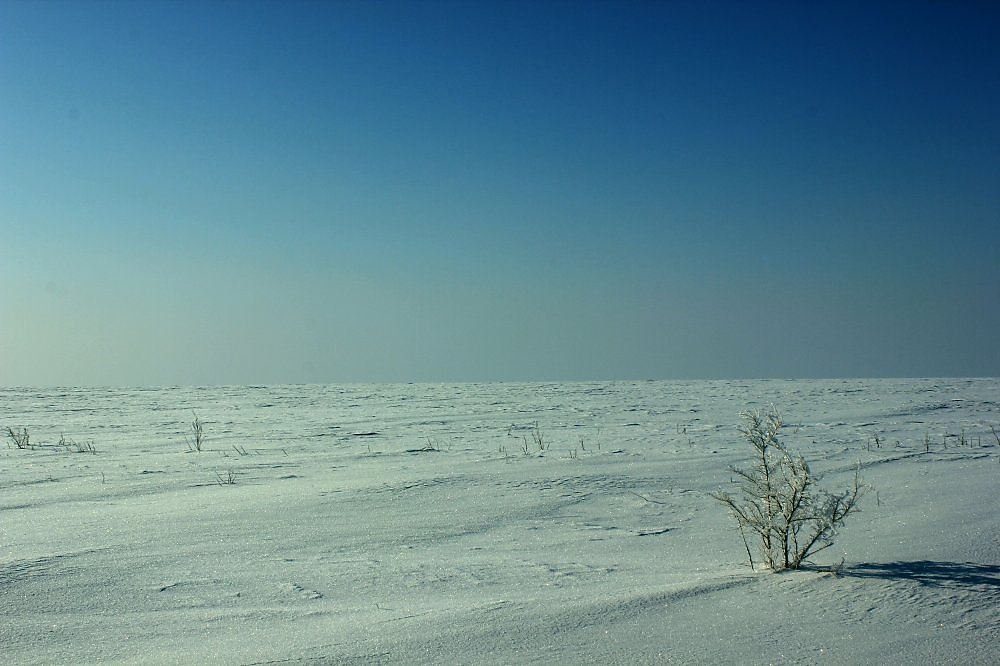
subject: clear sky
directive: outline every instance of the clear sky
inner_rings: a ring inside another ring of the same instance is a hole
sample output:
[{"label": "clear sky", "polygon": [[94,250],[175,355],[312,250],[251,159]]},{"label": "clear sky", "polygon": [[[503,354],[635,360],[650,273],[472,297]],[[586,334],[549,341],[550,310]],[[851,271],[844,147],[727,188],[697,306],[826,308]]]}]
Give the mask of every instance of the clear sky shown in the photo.
[{"label": "clear sky", "polygon": [[136,385],[309,382],[1000,375],[1000,4],[990,2],[527,2],[199,2],[0,1],[0,385]]}]

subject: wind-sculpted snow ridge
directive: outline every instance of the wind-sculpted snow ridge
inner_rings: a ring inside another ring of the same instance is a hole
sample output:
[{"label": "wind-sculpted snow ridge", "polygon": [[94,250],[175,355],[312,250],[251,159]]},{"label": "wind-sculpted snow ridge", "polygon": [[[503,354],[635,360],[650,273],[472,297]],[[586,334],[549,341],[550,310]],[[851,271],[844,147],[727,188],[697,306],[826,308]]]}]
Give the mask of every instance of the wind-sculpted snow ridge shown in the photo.
[{"label": "wind-sculpted snow ridge", "polygon": [[[0,447],[0,600],[7,619],[0,624],[0,652],[5,663],[441,664],[993,663],[1000,638],[1000,519],[992,502],[1000,475],[1000,383],[997,379],[847,380],[213,387],[209,388],[0,390],[0,425],[30,431],[30,448]],[[831,547],[800,571],[781,574],[752,572],[730,518],[708,493],[730,484],[729,466],[746,463],[747,450],[737,431],[740,410],[774,405],[786,420],[784,438],[833,489],[848,483],[859,461],[872,490]],[[202,452],[185,445],[195,417],[205,425]]]}]

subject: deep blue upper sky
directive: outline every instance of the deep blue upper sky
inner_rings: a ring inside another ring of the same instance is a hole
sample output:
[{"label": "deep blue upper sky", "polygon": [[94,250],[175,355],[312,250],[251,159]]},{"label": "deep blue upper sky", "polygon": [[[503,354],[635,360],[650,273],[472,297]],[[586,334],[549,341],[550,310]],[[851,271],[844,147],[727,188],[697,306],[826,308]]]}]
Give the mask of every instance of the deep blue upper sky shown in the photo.
[{"label": "deep blue upper sky", "polygon": [[0,384],[131,384],[816,376],[1000,375],[1000,9],[988,2],[187,2],[0,2]]}]

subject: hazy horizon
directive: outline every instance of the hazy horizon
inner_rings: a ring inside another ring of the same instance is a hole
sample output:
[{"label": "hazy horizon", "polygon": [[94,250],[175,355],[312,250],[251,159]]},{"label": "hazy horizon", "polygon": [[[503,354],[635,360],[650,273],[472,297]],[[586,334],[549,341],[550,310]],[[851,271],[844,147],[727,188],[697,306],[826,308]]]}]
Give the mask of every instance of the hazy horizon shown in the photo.
[{"label": "hazy horizon", "polygon": [[983,3],[407,2],[16,2],[0,1],[0,270],[0,386],[140,386],[487,381],[999,376],[996,330],[1000,330],[1000,8]]},{"label": "hazy horizon", "polygon": [[486,380],[466,379],[462,380],[382,381],[296,382],[252,383],[158,384],[63,384],[46,385],[40,384],[0,385],[0,390],[14,391],[21,390],[134,390],[213,389],[228,388],[269,389],[283,386],[292,387],[312,386],[331,387],[388,386],[514,385],[550,386],[582,384],[643,384],[700,383],[777,382],[800,383],[848,382],[968,381],[1000,379],[996,376],[969,376],[958,377],[936,376],[916,377],[749,377],[671,378],[601,378],[562,380],[543,379],[535,380]]}]

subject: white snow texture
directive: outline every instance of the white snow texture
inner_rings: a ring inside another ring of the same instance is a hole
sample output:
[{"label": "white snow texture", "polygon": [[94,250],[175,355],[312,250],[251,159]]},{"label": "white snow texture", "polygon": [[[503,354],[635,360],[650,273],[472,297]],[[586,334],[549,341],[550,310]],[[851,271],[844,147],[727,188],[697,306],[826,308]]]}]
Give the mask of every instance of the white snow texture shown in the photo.
[{"label": "white snow texture", "polygon": [[[25,449],[6,436],[0,457],[0,659],[5,664],[147,663],[152,664],[668,664],[996,664],[1000,641],[1000,446],[1000,379],[924,379],[271,386],[141,389],[1,389],[0,425],[31,434]],[[775,405],[784,418],[783,443],[804,455],[829,489],[847,486],[860,459],[863,479],[875,487],[829,549],[803,570],[774,574],[751,571],[735,523],[708,493],[730,485],[729,466],[747,463],[752,452],[737,432],[740,410]],[[203,423],[205,440],[200,453],[190,446],[194,418]]]}]

